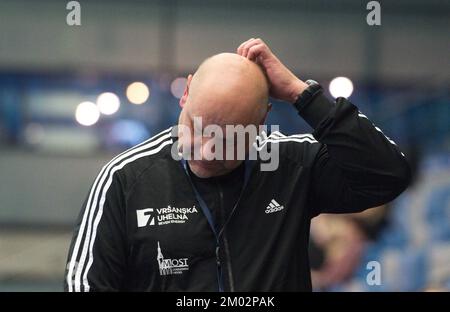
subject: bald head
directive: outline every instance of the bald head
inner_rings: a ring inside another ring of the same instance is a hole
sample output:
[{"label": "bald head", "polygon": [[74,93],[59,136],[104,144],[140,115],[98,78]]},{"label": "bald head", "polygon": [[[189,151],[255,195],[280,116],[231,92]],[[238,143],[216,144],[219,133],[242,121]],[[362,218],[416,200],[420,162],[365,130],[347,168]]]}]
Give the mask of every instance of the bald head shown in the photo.
[{"label": "bald head", "polygon": [[268,99],[269,89],[267,80],[261,68],[253,62],[237,54],[231,53],[222,53],[213,56],[205,60],[199,67],[192,79],[189,89],[189,104],[196,106],[192,108],[202,116],[207,118],[211,118],[213,122],[223,124],[259,124],[266,114],[268,106]]}]

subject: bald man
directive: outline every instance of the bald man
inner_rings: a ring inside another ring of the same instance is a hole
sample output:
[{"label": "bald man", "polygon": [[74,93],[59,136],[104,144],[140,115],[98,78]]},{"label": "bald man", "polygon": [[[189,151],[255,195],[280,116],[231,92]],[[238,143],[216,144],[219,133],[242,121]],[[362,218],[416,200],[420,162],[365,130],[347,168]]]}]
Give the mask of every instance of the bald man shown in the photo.
[{"label": "bald man", "polygon": [[[185,91],[180,101],[181,111],[178,124],[121,154],[104,166],[95,180],[81,211],[70,248],[65,277],[65,289],[69,291],[311,291],[311,284],[308,251],[310,219],[321,213],[341,213],[358,212],[390,202],[406,188],[410,180],[410,169],[397,145],[378,128],[348,100],[339,98],[333,103],[323,95],[321,86],[315,81],[302,81],[284,66],[261,39],[252,38],[240,45],[236,53],[223,53],[212,57],[203,62],[193,76],[189,75]],[[286,136],[278,131],[268,132],[263,125],[270,108],[269,96],[288,102],[314,129],[312,134]],[[274,166],[263,166],[273,159]]]}]

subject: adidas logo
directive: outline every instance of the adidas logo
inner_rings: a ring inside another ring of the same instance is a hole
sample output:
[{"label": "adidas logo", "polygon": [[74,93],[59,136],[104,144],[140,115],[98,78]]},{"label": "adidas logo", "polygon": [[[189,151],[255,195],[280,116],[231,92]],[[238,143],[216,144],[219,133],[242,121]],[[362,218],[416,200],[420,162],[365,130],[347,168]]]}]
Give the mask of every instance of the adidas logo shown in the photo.
[{"label": "adidas logo", "polygon": [[266,214],[272,213],[280,211],[284,209],[284,206],[282,206],[274,199],[272,199],[270,203],[267,207],[265,211]]}]

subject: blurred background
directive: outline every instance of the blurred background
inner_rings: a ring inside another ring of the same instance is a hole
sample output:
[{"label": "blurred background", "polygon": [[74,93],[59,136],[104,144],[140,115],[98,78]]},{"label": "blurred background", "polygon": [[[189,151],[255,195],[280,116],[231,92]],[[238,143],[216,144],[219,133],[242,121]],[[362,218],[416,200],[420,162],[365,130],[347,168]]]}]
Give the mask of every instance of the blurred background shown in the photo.
[{"label": "blurred background", "polygon": [[[361,214],[337,216],[325,215],[313,219],[310,251],[314,289],[320,291],[407,291],[450,290],[450,68],[449,59],[450,1],[441,0],[409,0],[381,1],[381,26],[369,26],[366,21],[368,0],[320,0],[270,0],[225,1],[187,0],[141,1],[137,0],[79,1],[81,25],[67,25],[67,0],[0,0],[0,291],[61,291],[66,258],[74,224],[91,184],[102,165],[119,152],[176,123],[179,111],[178,100],[184,89],[187,74],[192,73],[204,58],[220,52],[234,52],[239,44],[251,37],[262,37],[279,58],[302,79],[314,78],[326,87],[328,96],[346,96],[379,127],[400,146],[411,162],[415,174],[414,184],[393,203]],[[275,102],[268,123],[280,125],[280,129],[288,134],[310,132],[309,126],[286,104]],[[371,285],[366,282],[369,261],[378,261],[381,269],[381,285]]]}]

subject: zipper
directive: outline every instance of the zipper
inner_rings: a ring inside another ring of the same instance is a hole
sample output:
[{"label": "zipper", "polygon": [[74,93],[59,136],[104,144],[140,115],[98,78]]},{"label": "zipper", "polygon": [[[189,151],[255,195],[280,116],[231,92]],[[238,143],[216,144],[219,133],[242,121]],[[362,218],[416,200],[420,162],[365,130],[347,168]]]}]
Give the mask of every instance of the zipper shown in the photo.
[{"label": "zipper", "polygon": [[[224,291],[223,287],[224,283],[223,278],[222,265],[220,257],[220,235],[221,234],[217,235],[216,258],[217,266],[219,274],[218,276],[219,280],[219,292],[220,291]],[[219,191],[219,198],[220,206],[218,210],[218,212],[220,216],[220,221],[224,220],[223,207],[223,192],[220,183],[216,181],[216,185]],[[221,287],[223,289],[221,290],[220,289]],[[217,230],[216,228],[216,232],[217,234]]]},{"label": "zipper", "polygon": [[181,164],[186,174],[185,176],[188,181],[189,182],[194,193],[198,203],[206,218],[216,240],[215,251],[216,268],[217,268],[216,272],[217,276],[218,289],[219,293],[224,291],[222,276],[220,253],[220,243],[219,236],[217,233],[211,212],[207,206],[203,199],[198,192],[190,176],[188,169],[187,161],[182,158]]},{"label": "zipper", "polygon": [[217,275],[219,292],[224,292],[223,283],[222,272],[220,256],[220,247],[219,242],[217,242],[216,249],[216,257]]},{"label": "zipper", "polygon": [[[234,292],[234,282],[232,270],[230,257],[226,257],[228,258],[226,262],[228,270],[228,275],[230,290],[232,292]],[[225,250],[225,254],[228,255],[229,255],[229,247],[228,240],[226,234],[226,233],[224,230],[223,237]]]},{"label": "zipper", "polygon": [[[217,244],[216,253],[217,267],[220,272],[220,283],[223,288],[223,279],[222,264],[220,258],[220,234],[218,234],[217,237]],[[219,200],[220,206],[217,212],[219,216],[219,221],[225,220],[225,215],[223,209],[223,193],[222,188],[219,182],[217,181],[216,180],[216,184],[218,191],[219,189]],[[227,258],[226,246],[224,251],[225,259],[225,263],[227,263]]]},{"label": "zipper", "polygon": [[[226,236],[224,232],[226,226],[229,222],[237,207],[248,185],[248,181],[252,171],[253,163],[247,160],[246,161],[245,175],[244,184],[240,194],[232,210],[222,226],[218,234],[217,233],[211,214],[208,208],[195,187],[191,179],[187,168],[187,164],[186,160],[182,159],[181,162],[183,168],[187,176],[186,176],[191,185],[193,191],[202,210],[206,216],[209,224],[213,232],[216,239],[216,247],[215,251],[217,271],[219,293],[224,291],[222,275],[222,262],[220,256],[220,238],[223,233],[224,235],[224,244],[225,248],[224,253],[224,257],[227,264],[228,269],[228,273],[230,284],[230,291],[234,291],[234,287],[233,276],[232,272],[231,263],[228,259],[230,254],[228,241]],[[223,204],[223,193],[221,188],[219,186],[219,195],[221,199],[221,204]],[[223,209],[219,209],[219,211],[223,212]]]},{"label": "zipper", "polygon": [[[243,195],[243,194],[247,187],[247,184],[244,184],[240,194],[232,210],[221,227],[217,237],[220,242],[220,237],[223,236],[224,246],[225,263],[226,263],[228,271],[229,287],[231,292],[235,292],[234,285],[234,281],[233,274],[230,257],[229,245],[225,229],[236,209]],[[222,218],[224,217],[223,210],[223,192],[221,187],[219,183],[217,183],[220,198],[221,206],[219,210]]]}]

